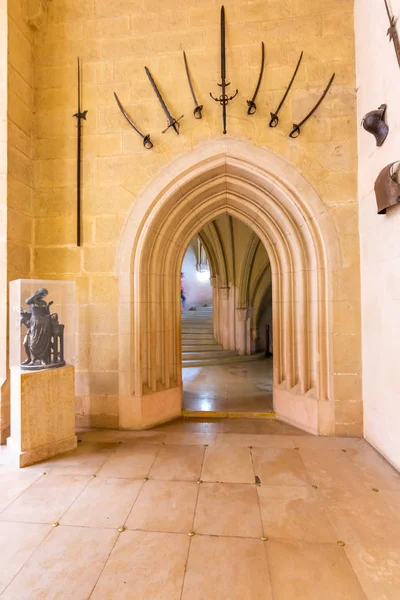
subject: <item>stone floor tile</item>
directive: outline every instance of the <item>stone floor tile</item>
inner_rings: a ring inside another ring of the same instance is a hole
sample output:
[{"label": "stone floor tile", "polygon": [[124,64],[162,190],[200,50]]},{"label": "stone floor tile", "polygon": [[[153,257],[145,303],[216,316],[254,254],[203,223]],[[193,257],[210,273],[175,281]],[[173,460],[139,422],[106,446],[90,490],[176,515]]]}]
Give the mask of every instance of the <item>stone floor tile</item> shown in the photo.
[{"label": "stone floor tile", "polygon": [[329,515],[319,491],[314,489],[310,486],[269,486],[263,485],[257,488],[265,536],[281,540],[294,540],[312,542],[328,542],[335,543],[338,539],[336,532],[329,520]]},{"label": "stone floor tile", "polygon": [[222,536],[259,537],[263,535],[258,498],[256,488],[253,484],[222,483],[204,483],[200,485],[194,525],[195,533]]},{"label": "stone floor tile", "polygon": [[2,595],[2,600],[87,600],[101,572],[117,537],[117,532],[109,530],[67,527],[60,526],[52,531],[45,541],[41,544]]},{"label": "stone floor tile", "polygon": [[300,449],[325,450],[334,449],[338,450],[347,449],[356,449],[368,446],[366,441],[362,438],[329,437],[329,436],[324,437],[320,436],[304,435],[306,436],[296,436],[291,438],[296,446],[300,447]]},{"label": "stone floor tile", "polygon": [[331,488],[320,490],[329,511],[329,517],[338,534],[338,538],[348,543],[358,543],[367,546],[374,545],[388,547],[392,546],[396,547],[400,545],[400,515],[392,510],[387,501],[384,494],[371,491],[358,491]]},{"label": "stone floor tile", "polygon": [[52,523],[58,521],[86,486],[90,480],[87,476],[50,474],[43,476],[24,492],[6,509],[0,515],[0,521],[9,521],[39,523]]},{"label": "stone floor tile", "polygon": [[254,483],[254,473],[252,465],[250,450],[246,448],[222,446],[212,446],[206,449],[201,478],[205,481],[233,483]]},{"label": "stone floor tile", "polygon": [[53,528],[49,525],[17,523],[0,522],[0,594],[11,581],[36,549]]},{"label": "stone floor tile", "polygon": [[223,445],[245,447],[260,447],[283,448],[294,448],[295,444],[293,440],[290,436],[265,434],[226,434],[216,434],[216,445]]},{"label": "stone floor tile", "polygon": [[220,420],[213,419],[187,418],[180,418],[152,428],[152,431],[160,431],[162,432],[167,431],[186,432],[209,433],[216,433],[222,430],[222,425]]},{"label": "stone floor tile", "polygon": [[0,467],[0,513],[37,480],[42,476],[40,471],[28,469],[21,470],[13,467],[5,466]]},{"label": "stone floor tile", "polygon": [[123,525],[138,495],[143,484],[143,480],[117,479],[111,478],[105,479],[98,477],[91,480],[89,484],[71,506],[61,520],[61,524],[66,525],[72,525],[88,527],[107,528],[117,528]]},{"label": "stone floor tile", "polygon": [[117,447],[117,443],[101,443],[81,442],[76,449],[59,455],[49,460],[37,464],[31,467],[33,469],[66,475],[92,475],[97,472]]},{"label": "stone floor tile", "polygon": [[166,434],[165,435],[165,444],[170,445],[212,445],[215,443],[216,435],[211,433],[182,432],[171,432]]},{"label": "stone floor tile", "polygon": [[164,446],[161,450],[150,472],[150,478],[160,480],[188,480],[190,481],[197,480],[200,476],[204,453],[204,446],[188,446],[178,445],[174,446]]},{"label": "stone floor tile", "polygon": [[273,410],[272,401],[272,393],[273,365],[272,358],[235,364],[216,365],[192,368],[184,368],[182,372],[184,396],[184,406],[186,410],[197,410],[247,412],[269,412]]},{"label": "stone floor tile", "polygon": [[192,528],[194,513],[199,486],[196,482],[178,481],[166,481],[150,480],[145,482],[130,514],[126,524],[129,529],[137,529],[149,531],[188,533]]},{"label": "stone floor tile", "polygon": [[166,435],[165,433],[151,430],[144,431],[127,431],[123,432],[123,441],[127,442],[134,441],[139,442],[144,444],[146,443],[163,444],[165,441]]},{"label": "stone floor tile", "polygon": [[276,421],[269,419],[246,419],[226,418],[221,421],[222,427],[221,433],[252,434],[278,434],[281,432],[282,424]]},{"label": "stone floor tile", "polygon": [[392,510],[394,512],[398,515],[400,515],[400,491],[395,491],[381,490],[380,493],[385,499],[388,504]]},{"label": "stone floor tile", "polygon": [[126,432],[120,430],[98,429],[91,429],[93,430],[80,431],[77,435],[78,439],[82,442],[89,443],[87,442],[94,443],[117,443],[125,438]]},{"label": "stone floor tile", "polygon": [[359,545],[346,545],[345,550],[347,555],[361,585],[368,600],[398,600],[400,597],[400,541],[397,549],[392,548],[366,547]]},{"label": "stone floor tile", "polygon": [[378,487],[380,489],[387,489],[400,490],[400,473],[393,468],[373,447],[366,443],[358,447],[350,449],[347,454],[349,459],[357,470],[360,476],[364,478],[366,486]]},{"label": "stone floor tile", "polygon": [[92,594],[91,600],[108,600],[112,599],[125,600],[180,600],[188,549],[190,538],[186,535],[180,534],[156,533],[137,531],[125,531],[120,537]]},{"label": "stone floor tile", "polygon": [[253,448],[252,453],[254,469],[255,474],[261,479],[262,484],[276,486],[274,485],[295,486],[308,485],[309,483],[305,468],[298,451],[294,449],[260,448]]},{"label": "stone floor tile", "polygon": [[335,544],[317,544],[297,542],[280,542],[270,539],[266,544],[267,553],[271,576],[273,594],[274,600],[366,600],[362,589],[343,549]]},{"label": "stone floor tile", "polygon": [[183,591],[182,600],[272,600],[268,566],[264,544],[261,540],[200,536],[195,536],[191,543]]},{"label": "stone floor tile", "polygon": [[148,476],[150,470],[161,448],[159,444],[145,444],[133,442],[129,442],[118,446],[114,453],[108,458],[98,473],[101,478],[117,478],[140,479]]},{"label": "stone floor tile", "polygon": [[367,483],[361,474],[349,458],[348,451],[345,453],[338,449],[322,450],[317,451],[312,448],[302,448],[299,452],[310,478],[312,483],[320,487],[332,487],[358,490],[361,487],[366,487]]}]

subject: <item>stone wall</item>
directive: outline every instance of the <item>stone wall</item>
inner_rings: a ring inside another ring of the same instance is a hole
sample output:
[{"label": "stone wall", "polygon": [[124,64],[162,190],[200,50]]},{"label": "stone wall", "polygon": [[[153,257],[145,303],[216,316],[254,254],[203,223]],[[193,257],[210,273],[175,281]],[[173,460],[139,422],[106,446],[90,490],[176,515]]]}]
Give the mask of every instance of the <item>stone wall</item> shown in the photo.
[{"label": "stone wall", "polygon": [[8,404],[6,397],[7,365],[7,305],[6,301],[7,295],[7,70],[7,32],[8,28],[7,17],[7,5],[3,2],[0,6],[0,444],[5,436],[9,425]]},{"label": "stone wall", "polygon": [[[33,32],[26,19],[26,0],[14,0],[8,2],[8,36],[2,37],[2,46],[8,42],[8,61],[5,73],[8,81],[7,116],[7,192],[4,196],[7,206],[7,270],[7,281],[31,276],[31,256],[33,240],[32,198],[33,176],[33,154],[32,135],[34,102],[33,79]],[[8,432],[9,416],[8,384],[6,383],[2,394],[1,409],[2,418],[1,427],[3,441]],[[2,366],[7,370],[7,354],[1,357]],[[7,293],[2,298],[2,303],[7,311]],[[1,48],[7,53],[7,46]]]},{"label": "stone wall", "polygon": [[[400,95],[400,73],[393,45],[386,35],[388,24],[387,15],[383,3],[371,3],[367,12],[363,0],[357,0],[355,13],[357,54],[358,122],[367,112],[387,103],[387,122],[390,128],[390,133],[383,146],[378,148],[373,137],[361,129],[359,137],[359,213],[360,225],[363,350],[364,436],[396,466],[400,469],[400,440],[398,429],[400,414],[400,384],[398,372],[400,317],[400,281],[399,277],[400,261],[400,206],[391,208],[386,215],[377,215],[374,182],[383,167],[400,159],[399,145],[400,135],[400,113],[398,100]],[[400,16],[400,0],[392,0],[390,4],[395,16]]]},{"label": "stone wall", "polygon": [[[48,20],[34,36],[34,189],[33,206],[34,230],[33,277],[76,280],[78,289],[79,313],[77,376],[80,409],[84,423],[106,426],[118,426],[118,282],[115,272],[116,249],[125,221],[142,190],[172,159],[195,148],[200,142],[221,137],[221,110],[208,96],[218,91],[219,69],[219,4],[209,0],[200,4],[190,1],[178,7],[172,0],[137,2],[125,0],[59,0],[48,4]],[[322,334],[334,337],[333,387],[336,404],[336,432],[340,434],[360,434],[362,421],[359,286],[359,257],[356,176],[357,166],[353,13],[353,0],[257,0],[245,3],[235,0],[226,3],[228,62],[228,77],[239,94],[228,108],[228,135],[266,147],[285,158],[311,183],[326,205],[327,218],[333,219],[341,250],[341,267],[329,274],[334,292],[331,305],[333,329]],[[29,129],[33,122],[27,120],[18,148],[19,164],[24,171],[13,209],[15,264],[20,274],[28,270],[30,239],[29,214],[30,180]],[[76,121],[71,117],[77,108],[76,63],[79,54],[83,64],[83,108],[89,111],[84,127],[83,166],[83,248],[76,248]],[[170,131],[161,136],[166,121],[143,70],[144,64],[150,68],[174,116],[184,115],[179,138]],[[337,74],[330,95],[296,141],[287,137],[293,122],[299,121],[316,101],[334,70]],[[269,112],[276,108],[302,49],[305,55],[298,77],[281,113],[281,125],[274,130],[268,128]],[[150,132],[155,145],[152,151],[144,150],[138,137],[120,115],[111,92],[116,91],[137,125],[146,133]],[[261,39],[265,42],[266,68],[255,117],[247,117],[246,99],[251,97],[258,75]],[[205,106],[201,122],[192,117],[193,105],[183,68],[182,49],[186,50],[199,101]],[[10,48],[16,62],[26,69],[27,86],[22,87],[27,105],[32,101],[30,91],[29,44],[24,40]],[[21,107],[20,115],[27,115],[19,97],[13,105]]]}]

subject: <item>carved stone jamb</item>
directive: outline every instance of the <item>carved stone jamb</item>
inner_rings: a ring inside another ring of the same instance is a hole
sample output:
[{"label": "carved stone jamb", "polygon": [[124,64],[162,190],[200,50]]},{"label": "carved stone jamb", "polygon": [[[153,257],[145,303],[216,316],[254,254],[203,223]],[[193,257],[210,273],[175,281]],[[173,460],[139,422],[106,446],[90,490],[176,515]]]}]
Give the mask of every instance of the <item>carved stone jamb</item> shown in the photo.
[{"label": "carved stone jamb", "polygon": [[229,300],[229,292],[230,288],[228,287],[221,287],[220,290],[221,299],[226,301]]},{"label": "carved stone jamb", "polygon": [[49,5],[52,0],[24,0],[24,16],[27,22],[31,28],[38,31],[45,21],[47,16],[47,10]]}]

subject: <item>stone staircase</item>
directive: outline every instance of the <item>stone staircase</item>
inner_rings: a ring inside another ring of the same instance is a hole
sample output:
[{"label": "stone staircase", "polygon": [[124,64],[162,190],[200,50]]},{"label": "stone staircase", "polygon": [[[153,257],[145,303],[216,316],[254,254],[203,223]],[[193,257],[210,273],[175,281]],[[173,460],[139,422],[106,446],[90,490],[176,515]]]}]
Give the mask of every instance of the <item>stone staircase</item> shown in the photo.
[{"label": "stone staircase", "polygon": [[219,365],[252,360],[263,357],[263,354],[250,356],[240,356],[236,351],[224,350],[223,347],[214,340],[213,331],[213,307],[197,307],[196,310],[186,310],[182,312],[182,367],[191,367],[213,365]]}]

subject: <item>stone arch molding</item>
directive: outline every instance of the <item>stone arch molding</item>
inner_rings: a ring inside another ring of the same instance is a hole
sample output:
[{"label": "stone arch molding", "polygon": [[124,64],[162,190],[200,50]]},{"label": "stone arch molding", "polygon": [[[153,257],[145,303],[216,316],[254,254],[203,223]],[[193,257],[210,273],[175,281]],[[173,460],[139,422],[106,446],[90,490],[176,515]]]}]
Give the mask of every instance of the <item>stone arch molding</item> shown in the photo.
[{"label": "stone arch molding", "polygon": [[191,238],[203,227],[221,214],[227,213],[245,222],[258,236],[267,250],[271,265],[273,293],[274,365],[274,407],[278,418],[316,434],[333,434],[335,425],[332,379],[332,351],[329,330],[330,271],[340,264],[340,251],[336,232],[324,205],[313,188],[290,164],[270,151],[247,142],[227,138],[204,143],[191,152],[176,159],[154,178],[135,203],[124,227],[117,252],[116,269],[120,283],[119,313],[120,317],[120,358],[119,403],[121,428],[142,428],[181,415],[182,397],[179,288],[181,262]]}]

